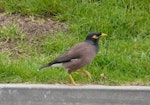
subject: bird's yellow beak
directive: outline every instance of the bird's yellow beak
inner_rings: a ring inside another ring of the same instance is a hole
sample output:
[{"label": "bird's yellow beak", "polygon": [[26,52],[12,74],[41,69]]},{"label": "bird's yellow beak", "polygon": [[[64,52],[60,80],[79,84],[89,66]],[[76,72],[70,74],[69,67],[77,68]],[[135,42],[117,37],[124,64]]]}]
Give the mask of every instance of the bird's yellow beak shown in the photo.
[{"label": "bird's yellow beak", "polygon": [[107,36],[107,34],[102,33],[101,36]]}]

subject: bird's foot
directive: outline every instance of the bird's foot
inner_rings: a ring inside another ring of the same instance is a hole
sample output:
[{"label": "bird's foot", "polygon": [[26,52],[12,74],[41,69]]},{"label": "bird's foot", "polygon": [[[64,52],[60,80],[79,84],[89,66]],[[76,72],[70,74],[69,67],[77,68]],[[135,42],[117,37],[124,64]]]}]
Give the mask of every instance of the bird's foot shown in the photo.
[{"label": "bird's foot", "polygon": [[78,70],[75,72],[82,72],[82,73],[87,75],[90,81],[91,80],[92,80],[91,74],[89,72],[85,70]]},{"label": "bird's foot", "polygon": [[71,75],[72,74],[68,74],[70,81],[71,79],[71,84],[68,85],[73,86],[81,86],[83,85],[79,84],[76,83]]}]

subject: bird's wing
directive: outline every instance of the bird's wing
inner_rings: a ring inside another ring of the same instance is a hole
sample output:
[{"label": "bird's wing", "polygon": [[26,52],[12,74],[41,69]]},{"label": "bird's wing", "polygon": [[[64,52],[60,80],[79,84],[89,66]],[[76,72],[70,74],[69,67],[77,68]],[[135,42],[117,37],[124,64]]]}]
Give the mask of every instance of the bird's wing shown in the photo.
[{"label": "bird's wing", "polygon": [[44,66],[40,67],[39,70],[41,70],[45,68],[53,65],[54,64],[63,63],[68,62],[74,59],[79,59],[81,56],[82,51],[84,51],[84,47],[86,43],[84,42],[82,42],[78,44],[73,47],[69,50],[65,52],[61,55],[56,58],[56,59],[51,62],[50,62]]},{"label": "bird's wing", "polygon": [[62,63],[71,61],[73,59],[79,59],[81,56],[80,52],[81,54],[80,50],[81,52],[81,48],[83,51],[84,47],[85,46],[82,46],[86,44],[83,42],[82,42],[73,47],[69,50],[64,53],[58,57],[53,61],[52,60],[51,64]]}]

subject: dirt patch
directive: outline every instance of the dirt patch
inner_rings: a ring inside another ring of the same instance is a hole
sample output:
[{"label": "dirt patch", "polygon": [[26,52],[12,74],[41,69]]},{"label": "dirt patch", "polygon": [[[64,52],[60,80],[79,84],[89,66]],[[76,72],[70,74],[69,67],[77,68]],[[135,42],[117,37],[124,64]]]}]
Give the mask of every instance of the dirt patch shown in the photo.
[{"label": "dirt patch", "polygon": [[[15,36],[15,40],[14,37],[12,38],[6,36],[8,35],[0,36],[1,40],[0,41],[0,51],[3,52],[8,53],[10,52],[12,57],[14,58],[18,58],[18,57],[23,55],[24,54],[30,55],[33,53],[34,55],[34,51],[30,50],[33,48],[38,50],[36,51],[39,52],[43,51],[42,48],[43,48],[41,43],[42,43],[44,39],[45,39],[51,35],[56,35],[56,32],[67,32],[67,28],[66,24],[52,19],[50,18],[44,18],[29,16],[21,16],[18,14],[8,14],[0,13],[0,28],[4,29],[10,27],[10,26],[15,24],[18,28],[19,26],[19,32],[16,32]],[[25,37],[24,39],[20,39],[22,35],[25,35]],[[2,32],[0,35],[6,34]],[[5,33],[7,34],[7,32]],[[22,47],[23,46],[25,47]]]},{"label": "dirt patch", "polygon": [[29,16],[21,16],[17,14],[10,14],[12,15],[8,14],[0,13],[0,27],[2,26],[6,26],[6,27],[12,24],[16,24],[19,28],[20,27],[22,33],[24,33],[29,36],[35,35],[46,34],[54,34],[59,31],[66,32],[67,30],[67,26],[65,24],[58,21],[56,21],[50,18],[44,18]]}]

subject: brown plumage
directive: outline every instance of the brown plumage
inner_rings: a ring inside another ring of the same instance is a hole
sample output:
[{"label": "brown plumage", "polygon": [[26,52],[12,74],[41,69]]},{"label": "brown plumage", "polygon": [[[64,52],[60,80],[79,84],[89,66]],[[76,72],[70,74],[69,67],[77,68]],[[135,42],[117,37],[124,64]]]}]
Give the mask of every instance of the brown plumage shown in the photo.
[{"label": "brown plumage", "polygon": [[80,72],[82,72],[88,75],[88,76],[91,80],[91,76],[89,72],[84,70],[78,70],[81,68],[89,64],[93,59],[96,55],[98,51],[98,42],[100,37],[102,36],[106,36],[106,34],[97,33],[93,33],[89,34],[86,38],[85,41],[78,44],[73,47],[69,50],[64,53],[51,62],[44,66],[38,69],[40,70],[47,67],[52,66],[61,66],[67,69],[68,71],[69,77],[74,85],[77,85],[71,75],[71,72],[75,71]]}]

